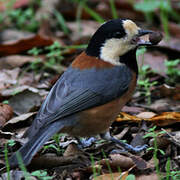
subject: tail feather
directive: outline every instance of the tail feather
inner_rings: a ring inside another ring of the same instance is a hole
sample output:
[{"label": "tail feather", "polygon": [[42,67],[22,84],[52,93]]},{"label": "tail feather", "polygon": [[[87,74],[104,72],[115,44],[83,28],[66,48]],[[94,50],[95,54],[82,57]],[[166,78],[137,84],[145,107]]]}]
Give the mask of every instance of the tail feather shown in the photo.
[{"label": "tail feather", "polygon": [[[24,165],[26,165],[27,166],[31,161],[33,157],[36,153],[44,144],[47,141],[56,133],[60,131],[64,126],[64,125],[61,121],[57,121],[53,123],[48,125],[48,126],[43,129],[41,129],[37,132],[35,136],[34,136],[23,146],[18,150],[18,155],[19,153],[23,161]],[[17,152],[15,152],[9,159],[9,163],[11,168],[18,167],[18,163]]]}]

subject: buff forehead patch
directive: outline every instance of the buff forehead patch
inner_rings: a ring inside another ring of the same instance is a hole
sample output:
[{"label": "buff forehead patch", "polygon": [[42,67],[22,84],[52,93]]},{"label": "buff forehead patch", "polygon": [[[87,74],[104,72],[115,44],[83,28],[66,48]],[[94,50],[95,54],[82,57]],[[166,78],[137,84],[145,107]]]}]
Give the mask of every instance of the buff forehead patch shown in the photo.
[{"label": "buff forehead patch", "polygon": [[137,34],[139,29],[140,29],[133,21],[129,20],[124,20],[123,22],[123,26],[127,34],[132,35],[133,35]]}]

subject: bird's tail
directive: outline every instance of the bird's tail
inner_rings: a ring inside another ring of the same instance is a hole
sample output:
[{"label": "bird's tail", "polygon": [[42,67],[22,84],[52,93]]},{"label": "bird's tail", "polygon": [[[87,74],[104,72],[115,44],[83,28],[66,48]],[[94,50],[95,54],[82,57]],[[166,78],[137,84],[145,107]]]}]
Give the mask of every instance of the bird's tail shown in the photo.
[{"label": "bird's tail", "polygon": [[23,161],[24,165],[26,165],[27,166],[31,161],[33,157],[36,153],[44,144],[47,141],[56,133],[60,131],[64,126],[64,125],[61,121],[57,121],[50,124],[44,128],[40,129],[36,134],[35,136],[34,136],[25,144],[16,152],[9,158],[9,163],[11,168],[18,167],[18,154],[19,154]]}]

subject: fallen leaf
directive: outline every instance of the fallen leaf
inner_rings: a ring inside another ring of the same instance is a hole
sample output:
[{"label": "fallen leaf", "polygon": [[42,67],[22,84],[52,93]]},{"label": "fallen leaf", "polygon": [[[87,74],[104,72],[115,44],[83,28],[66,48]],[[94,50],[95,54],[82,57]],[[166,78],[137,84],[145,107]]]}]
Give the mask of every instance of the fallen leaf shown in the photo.
[{"label": "fallen leaf", "polygon": [[7,70],[5,69],[0,71],[0,93],[2,93],[1,90],[4,89],[8,88],[8,87],[17,83],[17,78],[20,71],[20,69],[18,68],[16,68],[11,70]]},{"label": "fallen leaf", "polygon": [[66,149],[66,150],[63,155],[63,156],[68,157],[66,156],[70,156],[81,153],[81,152],[78,148],[76,144],[72,143],[70,144],[69,145]]},{"label": "fallen leaf", "polygon": [[142,112],[138,114],[137,113],[136,117],[144,119],[151,118],[155,116],[156,114],[152,112]]},{"label": "fallen leaf", "polygon": [[12,42],[11,42],[0,44],[0,55],[8,55],[17,54],[28,50],[33,48],[34,47],[48,46],[52,44],[53,44],[54,41],[49,37],[45,36],[40,35],[42,34],[36,34],[38,35],[33,35],[30,37],[22,39]]},{"label": "fallen leaf", "polygon": [[117,122],[128,121],[137,122],[137,123],[141,121],[142,121],[142,120],[151,122],[159,126],[163,126],[170,125],[175,123],[180,122],[180,112],[164,112],[158,115],[156,115],[151,118],[140,118],[136,116],[133,116],[123,112],[121,112],[116,119]]},{"label": "fallen leaf", "polygon": [[129,157],[132,159],[135,164],[137,168],[143,170],[141,169],[146,169],[147,168],[147,164],[145,160],[138,156],[132,155]]},{"label": "fallen leaf", "polygon": [[13,110],[11,106],[7,104],[0,103],[0,130],[8,120],[12,118],[13,114]]},{"label": "fallen leaf", "polygon": [[100,180],[113,180],[111,179],[118,180],[126,180],[127,176],[128,178],[129,172],[136,166],[132,166],[132,167],[128,169],[128,170],[121,173],[119,172],[107,174],[104,174],[96,177],[92,180],[97,180],[95,179]]},{"label": "fallen leaf", "polygon": [[33,116],[33,115],[37,113],[35,112],[29,112],[31,113],[22,114],[19,116],[15,117],[11,119],[6,123],[4,127],[5,127],[11,124],[15,124],[20,122],[25,121],[29,118]]},{"label": "fallen leaf", "polygon": [[35,35],[34,34],[34,33],[29,32],[25,31],[21,31],[14,29],[4,29],[4,30],[0,32],[1,40],[2,45],[4,43],[12,42],[13,41],[17,41],[21,39],[29,38]]},{"label": "fallen leaf", "polygon": [[105,174],[98,176],[97,175],[94,179],[93,177],[93,180],[110,180],[115,179],[113,180],[118,180],[121,175],[121,180],[126,180],[122,178],[124,177],[127,177],[128,176],[128,172],[126,175],[125,173],[123,177],[122,177],[122,173],[117,172],[115,173]]},{"label": "fallen leaf", "polygon": [[0,70],[3,69],[11,69],[22,66],[23,65],[28,62],[32,62],[35,61],[35,57],[22,55],[12,55],[10,56],[1,57],[0,60]]},{"label": "fallen leaf", "polygon": [[[86,165],[90,163],[87,157],[79,155],[68,156],[66,157],[62,156],[58,156],[55,154],[46,153],[45,155],[37,156],[34,157],[31,162],[30,167],[35,168],[51,168],[61,166],[68,165],[66,166],[71,165],[73,164],[77,166],[77,168],[82,167],[88,166]],[[49,163],[44,163],[47,162]]]},{"label": "fallen leaf", "polygon": [[119,154],[111,154],[110,157],[110,159],[105,159],[99,160],[101,161],[97,164],[103,165],[101,166],[107,167],[107,164],[109,164],[109,165],[112,169],[116,169],[117,171],[117,167],[120,167],[122,169],[128,169],[133,166],[134,166],[134,164],[133,160],[129,157]]},{"label": "fallen leaf", "polygon": [[12,107],[14,111],[14,113],[16,113],[18,115],[22,114],[27,113],[36,108],[39,107],[42,101],[42,97],[37,93],[33,92],[28,89],[27,90],[23,90],[25,91],[19,93],[15,95],[11,98],[9,99],[9,103]]},{"label": "fallen leaf", "polygon": [[24,90],[28,90],[27,89],[33,92],[37,93],[39,91],[37,89],[26,85],[21,85],[23,86],[12,87],[8,89],[1,90],[1,96],[7,97],[5,96],[11,96],[24,91]]},{"label": "fallen leaf", "polygon": [[159,115],[157,115],[150,119],[148,120],[154,123],[159,126],[165,126],[170,125],[175,123],[180,122],[180,112],[165,112]]},{"label": "fallen leaf", "polygon": [[117,122],[126,121],[133,121],[138,122],[142,120],[142,118],[139,118],[135,116],[128,114],[124,112],[120,112],[117,118],[116,119]]},{"label": "fallen leaf", "polygon": [[[40,96],[45,97],[48,93],[49,92],[43,89],[39,89],[26,85],[20,85],[16,87],[10,87],[12,88],[2,90],[0,91],[0,95],[3,97],[7,97],[15,95],[24,91],[27,90],[40,95]],[[24,78],[23,76],[22,80],[22,82]],[[44,87],[47,88],[47,87],[48,86]],[[21,78],[20,81],[21,83]],[[41,86],[40,88],[42,88]]]},{"label": "fallen leaf", "polygon": [[131,113],[135,114],[133,113],[139,113],[145,111],[145,109],[141,107],[129,106],[124,106],[122,109],[122,111],[128,113],[133,114]]},{"label": "fallen leaf", "polygon": [[155,173],[151,173],[153,174],[145,175],[136,176],[136,180],[159,180],[159,178],[157,174]]},{"label": "fallen leaf", "polygon": [[168,97],[173,99],[176,100],[180,100],[180,85],[177,84],[176,87],[172,87],[165,84],[164,84],[160,86],[159,86],[157,90],[159,90],[162,97],[163,96]]},{"label": "fallen leaf", "polygon": [[170,108],[171,100],[167,98],[160,98],[162,99],[158,99],[153,102],[150,106],[151,109],[157,111],[155,112],[160,112],[158,113],[162,112],[171,111],[171,106]]}]

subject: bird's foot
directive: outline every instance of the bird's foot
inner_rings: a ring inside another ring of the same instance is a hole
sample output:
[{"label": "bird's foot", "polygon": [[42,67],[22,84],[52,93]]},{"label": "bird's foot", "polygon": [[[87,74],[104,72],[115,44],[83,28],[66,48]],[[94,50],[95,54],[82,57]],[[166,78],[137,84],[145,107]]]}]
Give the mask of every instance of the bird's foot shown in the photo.
[{"label": "bird's foot", "polygon": [[82,139],[76,138],[79,144],[78,143],[78,147],[81,148],[79,149],[86,148],[92,145],[94,141],[95,143],[96,139],[97,138],[91,137],[87,139],[85,138],[80,138]]},{"label": "bird's foot", "polygon": [[125,143],[123,144],[125,145],[124,148],[125,150],[135,153],[139,153],[147,149],[148,145],[145,144],[145,145],[133,147],[132,145]]},{"label": "bird's foot", "polygon": [[109,132],[108,132],[104,134],[101,134],[101,137],[104,139],[109,140],[115,143],[120,145],[124,150],[119,150],[121,151],[125,151],[123,152],[128,151],[135,153],[138,153],[145,150],[145,148],[146,150],[148,146],[146,144],[142,146],[138,146],[134,147],[131,145],[123,142],[119,140],[114,138],[114,137],[111,136]]}]

